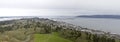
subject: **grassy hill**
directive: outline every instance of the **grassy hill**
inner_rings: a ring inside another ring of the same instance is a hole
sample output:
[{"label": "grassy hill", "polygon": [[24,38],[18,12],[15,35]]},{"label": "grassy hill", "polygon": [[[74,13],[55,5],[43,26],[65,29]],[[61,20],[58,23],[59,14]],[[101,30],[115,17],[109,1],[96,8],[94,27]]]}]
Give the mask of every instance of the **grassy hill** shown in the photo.
[{"label": "grassy hill", "polygon": [[58,33],[54,33],[56,32],[49,34],[34,34],[34,39],[35,41],[33,42],[73,42],[67,39],[65,39],[59,36]]},{"label": "grassy hill", "polygon": [[[112,37],[108,36],[105,34],[99,35],[101,34],[94,34],[90,32],[80,31],[82,30],[76,30],[75,26],[74,28],[73,25],[70,25],[63,22],[59,22],[47,19],[32,18],[28,19],[30,18],[26,19],[20,19],[16,20],[4,21],[0,21],[0,42],[73,42],[71,41],[78,42],[120,42],[120,40],[114,37],[114,36]],[[81,26],[80,28],[82,29]]]}]

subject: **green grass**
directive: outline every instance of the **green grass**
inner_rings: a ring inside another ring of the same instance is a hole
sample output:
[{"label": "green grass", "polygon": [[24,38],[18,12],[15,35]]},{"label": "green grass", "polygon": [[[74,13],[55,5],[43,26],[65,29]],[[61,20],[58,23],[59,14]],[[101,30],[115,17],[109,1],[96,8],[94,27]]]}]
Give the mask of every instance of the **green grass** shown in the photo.
[{"label": "green grass", "polygon": [[50,34],[35,34],[34,37],[34,42],[73,42],[67,39],[65,39],[63,38],[58,36],[58,33],[54,33]]}]

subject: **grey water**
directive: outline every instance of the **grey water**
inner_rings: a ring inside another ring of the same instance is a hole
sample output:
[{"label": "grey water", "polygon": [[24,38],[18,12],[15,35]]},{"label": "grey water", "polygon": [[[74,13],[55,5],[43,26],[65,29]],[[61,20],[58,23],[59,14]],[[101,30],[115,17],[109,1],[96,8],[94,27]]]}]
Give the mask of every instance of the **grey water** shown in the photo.
[{"label": "grey water", "polygon": [[105,31],[106,32],[110,32],[114,34],[120,34],[120,19],[114,19],[100,18],[79,18],[81,17],[76,18],[72,17],[68,18],[69,17],[65,18],[67,17],[64,17],[60,18],[51,18],[56,21],[60,21],[72,24],[86,28],[97,30]]}]

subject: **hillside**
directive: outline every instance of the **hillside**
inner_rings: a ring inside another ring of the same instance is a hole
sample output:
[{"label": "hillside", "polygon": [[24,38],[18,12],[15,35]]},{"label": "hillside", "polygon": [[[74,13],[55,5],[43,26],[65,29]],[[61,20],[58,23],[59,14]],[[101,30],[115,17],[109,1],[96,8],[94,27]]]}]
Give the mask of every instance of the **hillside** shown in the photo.
[{"label": "hillside", "polygon": [[58,33],[54,32],[55,33],[47,34],[37,34],[33,35],[36,37],[34,37],[35,41],[33,42],[71,42],[73,41],[60,37]]},{"label": "hillside", "polygon": [[80,15],[82,16],[78,16],[76,17],[80,17],[91,18],[109,18],[116,19],[120,19],[120,15]]},{"label": "hillside", "polygon": [[[119,42],[120,36],[118,35],[107,33],[103,31],[98,30],[94,30],[86,28],[83,28],[79,26],[77,26],[63,22],[60,22],[47,19],[41,18],[37,18],[38,17],[34,18],[27,18],[12,20],[4,21],[0,21],[0,42],[42,42],[42,41],[44,42],[44,40],[49,40],[45,42],[57,42],[55,41],[57,38],[57,41],[62,42]],[[50,37],[50,39],[48,38],[46,37]]]}]

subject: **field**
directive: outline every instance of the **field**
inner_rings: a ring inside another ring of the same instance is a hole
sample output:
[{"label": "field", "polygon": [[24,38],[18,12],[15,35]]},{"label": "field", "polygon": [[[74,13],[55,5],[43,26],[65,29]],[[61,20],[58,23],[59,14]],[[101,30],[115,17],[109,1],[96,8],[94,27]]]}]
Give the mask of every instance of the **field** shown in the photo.
[{"label": "field", "polygon": [[58,33],[53,33],[49,34],[35,34],[34,37],[34,42],[73,42],[67,39],[65,39],[63,38],[58,36]]}]

